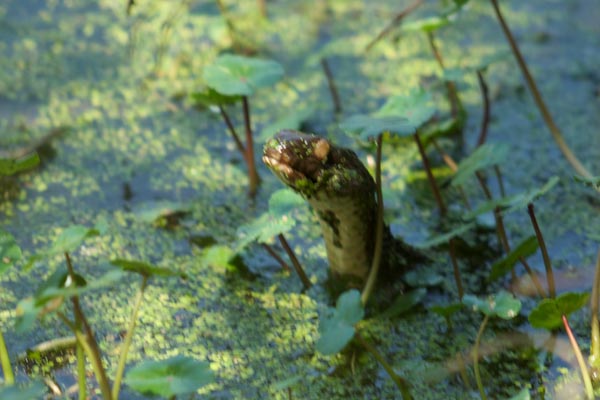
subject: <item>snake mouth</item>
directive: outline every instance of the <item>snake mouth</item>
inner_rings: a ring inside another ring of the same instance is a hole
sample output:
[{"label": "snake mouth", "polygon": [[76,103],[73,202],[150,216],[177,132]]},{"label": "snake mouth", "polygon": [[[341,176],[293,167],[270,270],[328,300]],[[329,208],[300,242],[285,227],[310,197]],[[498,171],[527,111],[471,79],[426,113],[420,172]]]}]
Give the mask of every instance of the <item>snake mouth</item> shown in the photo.
[{"label": "snake mouth", "polygon": [[281,179],[289,185],[294,186],[296,181],[308,179],[301,171],[293,169],[293,167],[289,163],[290,160],[285,157],[284,154],[279,152],[274,149],[265,149],[262,159],[265,164]]}]

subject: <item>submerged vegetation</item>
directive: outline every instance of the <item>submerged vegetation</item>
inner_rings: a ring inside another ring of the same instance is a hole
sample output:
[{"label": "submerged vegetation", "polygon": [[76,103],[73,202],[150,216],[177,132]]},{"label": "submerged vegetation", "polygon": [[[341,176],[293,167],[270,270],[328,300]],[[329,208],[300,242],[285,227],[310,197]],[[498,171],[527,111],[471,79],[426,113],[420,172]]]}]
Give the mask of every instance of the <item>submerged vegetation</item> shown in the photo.
[{"label": "submerged vegetation", "polygon": [[[133,1],[119,0],[26,2],[10,0],[0,6],[0,66],[0,286],[0,398],[190,398],[417,398],[588,398],[600,393],[600,267],[598,205],[598,114],[598,14],[591,0],[512,2],[453,0],[408,3],[329,0],[312,4],[289,1]],[[331,173],[315,178],[302,175],[290,186],[286,168],[280,178],[293,189],[284,188],[255,155],[258,148],[284,145],[271,137],[281,130],[311,132],[321,137],[294,156],[313,157],[310,172],[331,160],[332,149],[344,147],[356,152],[373,176],[373,212],[367,270],[358,281],[340,281],[330,272],[318,222],[338,228],[341,216],[308,208],[305,197],[318,196]],[[390,250],[390,232],[421,257],[420,264],[394,265]]]}]

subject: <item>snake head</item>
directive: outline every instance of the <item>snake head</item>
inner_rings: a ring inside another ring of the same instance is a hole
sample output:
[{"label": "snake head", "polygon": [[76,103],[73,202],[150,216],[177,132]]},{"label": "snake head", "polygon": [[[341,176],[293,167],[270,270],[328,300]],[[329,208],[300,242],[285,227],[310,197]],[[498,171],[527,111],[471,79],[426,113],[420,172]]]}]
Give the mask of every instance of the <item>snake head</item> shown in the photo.
[{"label": "snake head", "polygon": [[327,162],[331,147],[327,139],[293,130],[282,130],[265,144],[262,160],[281,181],[300,193],[308,196],[322,184],[327,175]]}]

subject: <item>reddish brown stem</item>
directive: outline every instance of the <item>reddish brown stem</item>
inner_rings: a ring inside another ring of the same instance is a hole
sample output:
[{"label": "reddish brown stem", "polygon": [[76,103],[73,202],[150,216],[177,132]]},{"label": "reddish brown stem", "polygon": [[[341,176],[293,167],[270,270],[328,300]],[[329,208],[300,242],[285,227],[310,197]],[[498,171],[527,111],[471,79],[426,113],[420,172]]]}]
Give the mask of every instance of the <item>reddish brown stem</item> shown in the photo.
[{"label": "reddish brown stem", "polygon": [[334,106],[335,113],[338,114],[342,111],[341,103],[338,91],[330,68],[328,62],[326,58],[321,58],[321,64],[325,74],[329,89],[332,99]]},{"label": "reddish brown stem", "polygon": [[458,294],[461,301],[464,295],[464,291],[463,289],[461,276],[458,263],[456,258],[455,247],[454,239],[453,238],[449,240],[449,251],[453,267],[455,280],[456,282]]},{"label": "reddish brown stem", "polygon": [[[455,117],[458,115],[459,107],[459,101],[457,91],[454,82],[446,81],[445,84],[447,89],[449,102],[450,102],[452,116]],[[434,36],[432,32],[427,32],[427,36],[430,47],[435,58],[438,64],[442,71],[445,69],[443,58],[439,50],[436,45]]]},{"label": "reddish brown stem", "polygon": [[260,180],[256,168],[254,157],[253,141],[250,116],[249,104],[247,96],[242,97],[244,115],[246,142],[246,160],[248,168],[249,190],[249,194],[252,198],[256,193]]},{"label": "reddish brown stem", "polygon": [[481,124],[479,137],[477,142],[477,146],[481,146],[486,141],[488,129],[490,113],[490,109],[489,92],[487,84],[484,78],[481,70],[478,70],[477,73],[479,84],[481,91],[483,102],[483,111],[482,120]]},{"label": "reddish brown stem", "polygon": [[551,262],[545,243],[542,233],[540,229],[535,215],[533,203],[528,203],[528,212],[539,244],[543,259],[545,267],[548,285],[549,295],[553,299],[556,295],[555,284]]},{"label": "reddish brown stem", "polygon": [[296,272],[300,278],[303,284],[305,289],[309,289],[311,287],[311,283],[298,260],[293,251],[289,245],[283,234],[278,234],[278,238],[282,246],[286,252]]},{"label": "reddish brown stem", "polygon": [[417,0],[411,4],[394,17],[392,21],[365,47],[365,52],[367,52],[378,42],[390,33],[395,27],[399,25],[406,16],[418,8],[423,2],[423,0]]},{"label": "reddish brown stem", "polygon": [[222,105],[219,106],[220,113],[229,130],[229,131],[233,138],[236,144],[236,147],[248,164],[246,150],[239,137],[228,115]]},{"label": "reddish brown stem", "polygon": [[429,182],[437,204],[441,215],[445,216],[446,212],[446,208],[442,198],[436,181],[431,170],[429,162],[423,146],[417,131],[413,136],[418,148]]},{"label": "reddish brown stem", "polygon": [[289,266],[275,251],[271,246],[265,243],[262,243],[263,248],[277,261],[286,272],[291,272],[291,270]]}]

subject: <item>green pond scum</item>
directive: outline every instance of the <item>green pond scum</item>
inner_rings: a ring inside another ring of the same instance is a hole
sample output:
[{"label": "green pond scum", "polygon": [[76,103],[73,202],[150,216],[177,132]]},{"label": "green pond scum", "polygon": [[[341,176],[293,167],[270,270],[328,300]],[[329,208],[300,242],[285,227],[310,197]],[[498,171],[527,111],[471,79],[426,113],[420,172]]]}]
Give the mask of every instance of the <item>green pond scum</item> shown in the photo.
[{"label": "green pond scum", "polygon": [[[233,255],[238,229],[267,211],[270,195],[283,186],[256,157],[261,183],[255,198],[248,198],[246,159],[238,150],[217,107],[199,107],[191,95],[208,89],[202,71],[224,52],[279,62],[285,72],[282,79],[256,91],[249,99],[255,154],[259,154],[276,120],[298,125],[281,127],[313,132],[354,150],[372,173],[375,169],[373,143],[353,139],[342,131],[339,123],[350,116],[374,114],[392,96],[428,89],[439,116],[449,116],[452,107],[426,32],[398,27],[365,51],[369,44],[411,1],[267,1],[267,17],[262,16],[258,1],[148,0],[128,0],[5,0],[0,3],[0,158],[7,159],[26,150],[37,151],[41,164],[10,176],[0,176],[0,231],[10,232],[23,255],[11,268],[0,267],[0,326],[18,383],[33,382],[29,393],[45,393],[34,380],[46,376],[62,394],[46,395],[61,400],[77,380],[74,348],[26,357],[34,345],[73,334],[54,314],[37,321],[32,331],[15,332],[16,306],[57,270],[66,271],[64,254],[48,255],[25,269],[28,258],[48,251],[66,228],[75,224],[99,230],[70,253],[75,270],[91,283],[109,270],[114,259],[140,260],[184,274],[186,278],[150,279],[144,293],[125,371],[144,361],[192,358],[215,375],[196,392],[199,399],[398,399],[401,393],[382,365],[355,339],[338,354],[325,356],[316,350],[320,320],[337,301],[328,290],[327,258],[316,215],[299,210],[294,228],[285,235],[313,286],[306,291],[294,271],[287,272],[257,243]],[[476,148],[483,113],[481,91],[476,73],[451,74],[480,65],[501,51],[508,54],[484,69],[491,109],[487,142],[508,146],[507,158],[500,164],[508,196],[539,188],[555,175],[560,181],[535,202],[535,211],[554,270],[592,271],[598,249],[600,220],[598,192],[578,181],[548,132],[512,56],[489,1],[471,1],[435,33],[435,41],[467,116],[462,135],[438,138],[437,146],[459,161]],[[500,4],[532,73],[567,143],[590,171],[600,176],[600,112],[600,9],[594,0],[505,0]],[[447,244],[428,249],[427,274],[438,275],[419,304],[391,318],[376,315],[401,293],[375,294],[356,330],[407,383],[414,399],[480,399],[471,353],[484,316],[466,307],[452,308],[448,317],[430,309],[459,302]],[[585,398],[581,375],[571,350],[551,346],[548,332],[530,327],[527,318],[540,299],[517,293],[524,306],[512,320],[490,319],[480,341],[478,373],[489,399],[508,399],[525,389],[533,399]],[[385,135],[382,162],[385,219],[394,234],[415,245],[450,230],[442,222],[414,142]],[[81,306],[97,338],[109,379],[113,380],[141,277],[130,273],[118,282],[80,296]],[[477,217],[478,229],[455,244],[465,292],[483,298],[509,288],[509,277],[488,283],[489,267],[502,257],[491,213]],[[486,200],[474,176],[461,186],[462,193],[449,184],[452,173],[432,144],[426,148],[451,215],[467,197],[474,207]],[[504,227],[513,247],[534,233],[526,207],[504,215]],[[590,352],[589,305],[569,316],[569,323],[585,356]],[[426,2],[405,18],[414,21],[435,16],[461,1]],[[344,111],[335,116],[331,93],[320,61],[327,58]],[[242,102],[224,105],[240,137],[245,131]],[[125,378],[119,399],[144,399],[150,396],[133,390]],[[101,399],[100,389],[88,363],[88,396]],[[545,264],[539,250],[527,260],[543,278]],[[492,168],[485,171],[494,196],[501,192]],[[590,293],[593,275],[574,290]],[[568,340],[561,325],[554,340],[562,346]],[[519,264],[516,275],[526,275]]]}]

